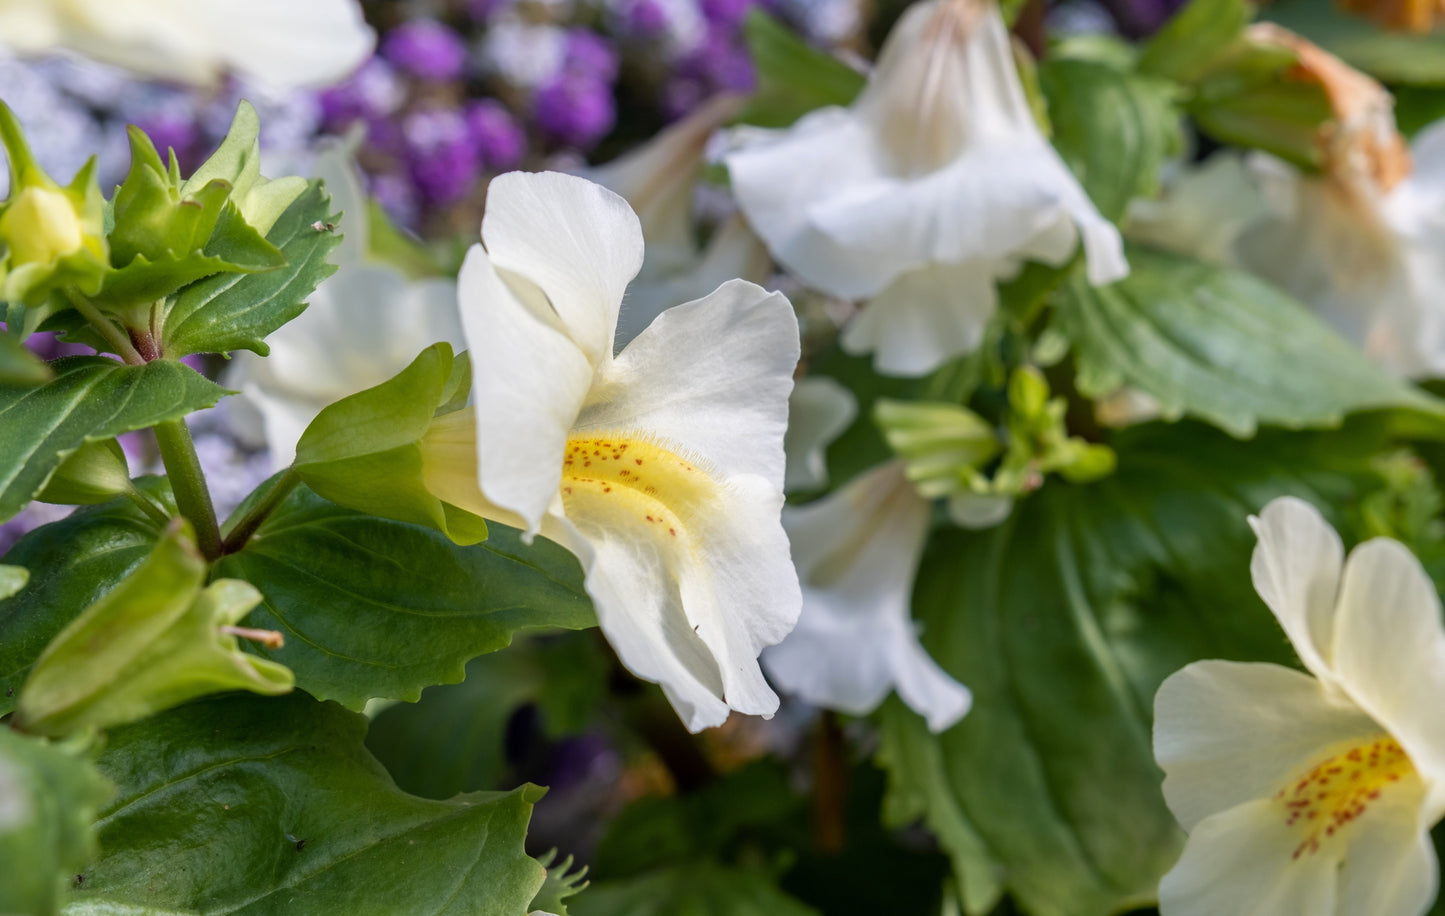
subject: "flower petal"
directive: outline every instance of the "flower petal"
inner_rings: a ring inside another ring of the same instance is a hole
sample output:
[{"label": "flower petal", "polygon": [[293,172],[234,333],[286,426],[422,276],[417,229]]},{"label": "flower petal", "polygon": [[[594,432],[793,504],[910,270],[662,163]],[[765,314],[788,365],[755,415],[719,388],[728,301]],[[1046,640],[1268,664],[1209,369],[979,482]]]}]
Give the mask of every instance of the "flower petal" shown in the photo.
[{"label": "flower petal", "polygon": [[1339,861],[1333,856],[1315,855],[1293,858],[1298,841],[1294,830],[1286,825],[1273,798],[1243,804],[1202,820],[1192,831],[1180,860],[1162,879],[1159,887],[1160,909],[1164,916],[1334,916],[1337,912],[1335,872]]},{"label": "flower petal", "polygon": [[1380,804],[1354,826],[1349,848],[1339,872],[1337,914],[1367,913],[1371,916],[1421,916],[1435,898],[1438,887],[1438,864],[1435,850],[1426,825],[1422,824],[1418,805]]},{"label": "flower petal", "polygon": [[641,267],[644,248],[640,223],[624,199],[604,188],[579,177],[552,172],[533,173],[511,172],[491,180],[481,232],[484,246],[499,276],[523,296],[529,295],[526,285],[516,284],[517,277],[539,290],[557,318],[557,328],[567,334],[595,367],[611,357],[619,307],[627,286]]},{"label": "flower petal", "polygon": [[873,295],[883,289],[904,266],[864,252],[852,250],[816,230],[810,218],[813,208],[854,183],[875,180],[883,175],[882,167],[871,152],[872,143],[865,126],[852,111],[840,108],[825,108],[811,112],[786,131],[748,131],[734,135],[744,146],[723,157],[740,207],[755,231],[762,237],[778,261],[810,286],[841,298],[859,298]]},{"label": "flower petal", "polygon": [[1259,539],[1250,564],[1255,588],[1277,618],[1306,668],[1327,684],[1335,683],[1329,656],[1333,642],[1336,600],[1344,554],[1339,536],[1314,507],[1295,497],[1282,497],[1271,501],[1251,523]]},{"label": "flower petal", "polygon": [[804,583],[804,607],[797,629],[784,641],[764,654],[764,665],[782,689],[816,705],[858,715],[872,711],[895,686],[906,704],[926,718],[933,732],[950,727],[967,712],[972,698],[968,690],[947,674],[921,647],[909,613],[914,575],[928,533],[930,506],[913,491],[900,462],[890,462],[858,477],[834,495],[786,513],[784,520],[792,546],[793,560]]},{"label": "flower petal", "polygon": [[1431,790],[1430,806],[1436,820],[1445,811],[1445,720],[1440,715],[1440,698],[1445,695],[1445,637],[1438,594],[1416,558],[1402,545],[1389,539],[1375,539],[1355,548],[1344,567],[1333,637],[1333,666],[1343,690],[1390,733],[1405,750]]},{"label": "flower petal", "polygon": [[994,281],[1002,266],[976,260],[950,264],[934,264],[902,274],[870,301],[843,330],[841,344],[849,354],[874,353],[874,366],[882,374],[910,377],[924,376],[952,358],[975,350],[982,340],[988,321],[998,305]]},{"label": "flower petal", "polygon": [[577,422],[576,429],[634,430],[666,441],[705,462],[724,479],[737,474],[758,474],[781,493],[785,461],[782,444],[787,425],[787,401],[800,351],[797,319],[787,298],[744,281],[734,279],[704,298],[667,310],[604,369]]},{"label": "flower petal", "polygon": [[784,489],[790,491],[821,490],[828,482],[825,450],[853,421],[857,414],[857,401],[849,390],[828,376],[810,376],[797,380],[790,396],[788,429],[784,441],[786,460]]},{"label": "flower petal", "polygon": [[497,273],[486,251],[479,244],[470,250],[459,275],[458,292],[463,328],[471,354],[474,408],[480,433],[477,438],[478,474],[481,489],[489,501],[522,517],[529,537],[536,534],[548,509],[561,507],[559,491],[567,436],[591,386],[595,363],[561,327],[545,302],[525,301]]},{"label": "flower petal", "polygon": [[1186,830],[1192,830],[1201,820],[1253,799],[1272,796],[1289,779],[1332,745],[1377,734],[1381,725],[1329,692],[1319,681],[1305,674],[1273,664],[1202,661],[1187,666],[1164,681],[1155,698],[1154,751],[1159,764],[1166,774],[1162,790],[1170,808]]}]

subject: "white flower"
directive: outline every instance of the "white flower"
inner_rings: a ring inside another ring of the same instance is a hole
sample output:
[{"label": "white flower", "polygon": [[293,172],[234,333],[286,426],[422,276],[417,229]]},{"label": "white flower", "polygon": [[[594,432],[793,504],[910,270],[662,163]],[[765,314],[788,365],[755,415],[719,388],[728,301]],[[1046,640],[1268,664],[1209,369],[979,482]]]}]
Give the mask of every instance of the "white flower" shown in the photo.
[{"label": "white flower", "polygon": [[1180,166],[1166,178],[1163,193],[1156,199],[1137,198],[1131,202],[1124,234],[1131,240],[1170,250],[1216,264],[1235,264],[1234,250],[1241,233],[1268,212],[1243,157],[1228,151],[1215,154],[1197,166]]},{"label": "white flower", "polygon": [[833,379],[825,376],[811,376],[797,380],[790,398],[789,425],[784,444],[787,460],[785,476],[785,490],[792,491],[818,490],[826,486],[828,479],[825,450],[853,421],[857,414],[857,402],[849,390]]},{"label": "white flower", "polygon": [[1163,916],[1217,916],[1246,913],[1324,916],[1420,916],[1437,893],[1437,862],[1428,830],[1445,814],[1445,719],[1438,711],[1445,692],[1445,640],[1438,594],[1416,559],[1398,542],[1381,538],[1359,545],[1346,560],[1340,538],[1311,506],[1297,499],[1282,497],[1251,521],[1260,539],[1250,567],[1254,582],[1310,674],[1270,664],[1207,661],[1191,664],[1165,681],[1156,697],[1154,751],[1165,774],[1164,797],[1190,836],[1181,859],[1160,885]]},{"label": "white flower", "polygon": [[720,94],[630,153],[581,174],[622,196],[640,217],[646,250],[643,266],[628,290],[620,312],[616,346],[625,346],[667,307],[701,297],[729,279],[740,278],[761,284],[771,272],[771,260],[765,247],[740,219],[733,218],[720,225],[700,252],[696,239],[694,199],[709,138],[740,108],[741,96]]},{"label": "white flower", "polygon": [[623,292],[644,261],[638,218],[620,197],[581,178],[555,173],[508,173],[491,182],[480,244],[470,250],[459,278],[460,311],[473,365],[473,407],[435,420],[422,445],[427,489],[453,505],[551,539],[578,555],[602,630],[625,665],[641,678],[659,683],[691,731],[722,723],[730,710],[771,716],[779,703],[756,662],[760,650],[781,640],[796,622],[801,598],[780,520],[788,394],[799,353],[798,324],[787,298],[736,279],[703,298],[668,310],[614,357],[614,333]]},{"label": "white flower", "polygon": [[1237,254],[1243,264],[1302,300],[1383,368],[1406,377],[1445,375],[1445,305],[1438,293],[1445,285],[1445,121],[1421,131],[1412,147],[1413,170],[1391,186],[1371,173],[1338,173],[1317,178],[1303,175],[1289,165],[1259,153],[1250,160],[1272,214],[1249,229],[1239,241]]},{"label": "white flower", "polygon": [[903,461],[892,461],[859,476],[834,494],[799,508],[784,510],[784,522],[803,589],[803,610],[795,630],[781,644],[764,652],[763,660],[769,674],[782,690],[816,705],[858,715],[873,711],[892,689],[938,733],[956,723],[969,709],[972,695],[938,665],[921,646],[909,611],[915,574],[929,531],[930,508],[905,477]]},{"label": "white flower", "polygon": [[782,264],[811,286],[840,297],[873,300],[844,332],[843,346],[856,354],[875,350],[878,369],[891,374],[920,375],[977,346],[997,301],[995,280],[1013,275],[1027,258],[1059,265],[1071,257],[1082,234],[1090,282],[1108,284],[1128,274],[1118,230],[1100,215],[1036,125],[1018,77],[1006,28],[993,0],[932,0],[909,7],[886,43],[868,87],[850,108],[827,108],[812,112],[786,131],[754,131],[736,136],[742,147],[724,156],[743,212]]},{"label": "white flower", "polygon": [[241,392],[241,398],[227,404],[238,435],[250,445],[268,447],[276,470],[290,465],[300,436],[322,409],[342,398],[384,382],[405,368],[423,348],[441,340],[460,346],[463,337],[456,309],[456,285],[449,279],[411,280],[391,266],[365,262],[368,241],[366,200],[349,159],[337,149],[319,155],[315,168],[332,194],[332,207],[342,212],[341,229],[346,235],[333,258],[339,271],[319,285],[302,314],[267,338],[271,353],[265,359],[247,350],[236,354],[224,378],[225,385]]},{"label": "white flower", "polygon": [[6,0],[0,4],[0,41],[20,52],[33,54],[63,48],[150,76],[203,84],[213,83],[224,73],[232,70],[258,82],[278,87],[318,87],[342,80],[370,54],[376,40],[355,0]]}]

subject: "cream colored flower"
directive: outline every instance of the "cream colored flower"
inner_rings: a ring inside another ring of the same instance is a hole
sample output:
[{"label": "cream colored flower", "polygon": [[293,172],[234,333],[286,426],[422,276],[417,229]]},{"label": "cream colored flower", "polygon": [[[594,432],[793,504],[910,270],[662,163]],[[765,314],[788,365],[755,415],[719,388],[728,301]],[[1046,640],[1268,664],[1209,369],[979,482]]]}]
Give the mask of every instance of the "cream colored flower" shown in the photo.
[{"label": "cream colored flower", "polygon": [[1439,715],[1439,698],[1445,695],[1445,637],[1438,594],[1416,559],[1398,542],[1378,538],[1358,546],[1346,560],[1340,538],[1310,505],[1294,498],[1281,498],[1270,503],[1252,523],[1260,539],[1250,566],[1256,589],[1272,610],[1309,673],[1273,665],[1207,661],[1191,664],[1165,681],[1156,697],[1154,742],[1166,800],[1190,836],[1181,859],[1159,885],[1163,916],[1222,916],[1226,914],[1299,914],[1303,916],[1420,916],[1436,896],[1438,867],[1429,831],[1445,812],[1445,719]]},{"label": "cream colored flower", "polygon": [[1091,283],[1110,283],[1128,274],[1118,231],[1096,209],[1038,128],[1021,85],[1003,19],[993,0],[929,0],[909,7],[884,46],[871,81],[852,107],[818,109],[784,131],[753,131],[737,134],[738,148],[724,156],[742,211],[779,261],[807,284],[838,297],[872,300],[845,330],[842,345],[854,353],[875,351],[877,368],[891,374],[922,375],[954,356],[976,349],[997,302],[995,281],[1014,275],[1026,259],[1059,265],[1070,258],[1082,237]]},{"label": "cream colored flower", "polygon": [[667,310],[615,356],[613,342],[623,294],[644,260],[639,220],[622,198],[582,178],[554,173],[508,173],[490,184],[481,243],[469,252],[458,282],[461,313],[473,371],[472,408],[439,417],[422,443],[426,488],[449,504],[551,539],[572,551],[581,561],[603,633],[632,673],[659,684],[691,731],[719,724],[733,711],[770,716],[779,703],[758,666],[757,655],[791,631],[800,609],[799,589],[780,521],[788,395],[799,354],[798,324],[787,298],[737,279],[705,297]]},{"label": "cream colored flower", "polygon": [[234,71],[254,81],[279,88],[316,87],[341,81],[371,53],[376,39],[355,0],[0,0],[0,42],[22,53],[33,54],[63,48],[149,76],[202,84],[214,83],[225,72]]}]

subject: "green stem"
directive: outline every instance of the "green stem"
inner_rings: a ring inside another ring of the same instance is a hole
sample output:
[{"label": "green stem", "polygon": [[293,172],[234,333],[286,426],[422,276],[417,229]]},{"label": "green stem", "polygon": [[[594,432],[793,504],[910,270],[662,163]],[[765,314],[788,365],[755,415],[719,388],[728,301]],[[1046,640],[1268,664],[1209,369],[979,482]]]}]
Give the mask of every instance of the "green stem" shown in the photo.
[{"label": "green stem", "polygon": [[163,526],[170,521],[170,516],[165,509],[133,485],[125,494],[142,510],[151,518]]},{"label": "green stem", "polygon": [[95,305],[73,288],[67,287],[65,291],[71,303],[100,335],[108,342],[116,354],[129,364],[142,366],[146,361],[131,342],[126,333],[112,321],[101,314]]},{"label": "green stem", "polygon": [[234,553],[242,549],[263,523],[300,483],[301,479],[293,468],[289,468],[275,479],[266,494],[247,512],[225,537],[222,546],[223,555]]},{"label": "green stem", "polygon": [[213,560],[221,556],[222,545],[215,511],[189,431],[183,419],[160,423],[153,428],[180,514],[189,520],[195,529],[198,545],[204,556]]}]

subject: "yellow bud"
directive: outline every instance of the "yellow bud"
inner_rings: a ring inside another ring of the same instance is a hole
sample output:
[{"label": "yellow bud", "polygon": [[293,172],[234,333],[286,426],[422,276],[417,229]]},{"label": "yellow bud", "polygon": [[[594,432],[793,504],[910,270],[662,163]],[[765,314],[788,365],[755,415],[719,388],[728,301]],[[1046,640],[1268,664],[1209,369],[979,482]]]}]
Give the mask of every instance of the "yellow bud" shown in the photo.
[{"label": "yellow bud", "polygon": [[10,246],[10,262],[13,267],[32,263],[45,264],[80,250],[83,242],[83,228],[79,215],[71,201],[63,192],[32,185],[19,191],[0,218],[0,237]]}]

